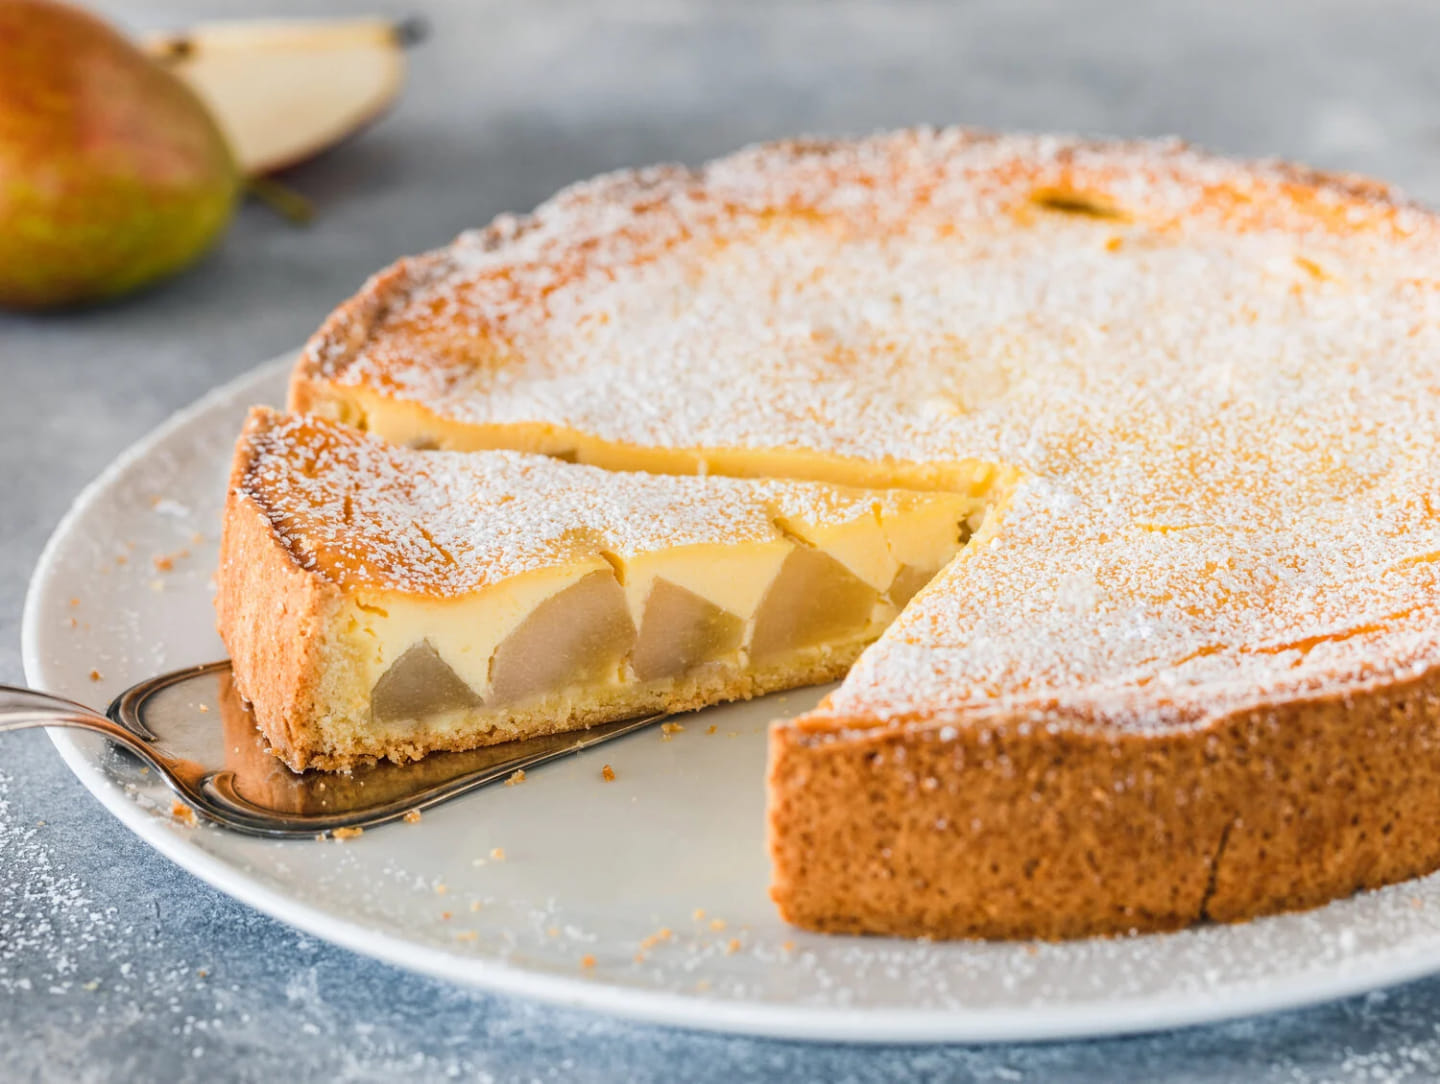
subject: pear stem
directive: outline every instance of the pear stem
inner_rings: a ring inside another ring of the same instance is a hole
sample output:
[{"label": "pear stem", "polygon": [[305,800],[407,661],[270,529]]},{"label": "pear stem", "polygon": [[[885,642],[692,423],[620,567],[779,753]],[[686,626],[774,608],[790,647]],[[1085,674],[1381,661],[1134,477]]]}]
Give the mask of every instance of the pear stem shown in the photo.
[{"label": "pear stem", "polygon": [[314,207],[310,200],[296,191],[267,176],[253,176],[246,179],[245,188],[247,194],[264,204],[271,210],[294,225],[306,225],[314,218]]}]

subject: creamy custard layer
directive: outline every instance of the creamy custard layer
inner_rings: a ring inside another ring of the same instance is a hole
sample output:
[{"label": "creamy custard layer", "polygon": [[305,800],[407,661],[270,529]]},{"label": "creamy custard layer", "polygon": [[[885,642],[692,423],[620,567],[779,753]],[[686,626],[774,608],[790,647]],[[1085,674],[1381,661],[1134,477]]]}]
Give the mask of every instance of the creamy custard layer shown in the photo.
[{"label": "creamy custard layer", "polygon": [[407,399],[381,394],[371,387],[314,381],[302,366],[293,377],[289,395],[291,409],[373,433],[393,443],[419,449],[458,451],[523,451],[610,470],[675,475],[718,475],[737,478],[802,480],[868,488],[960,492],[979,499],[998,488],[1007,489],[1023,472],[1001,463],[951,454],[906,461],[883,455],[867,458],[799,447],[680,447],[609,440],[561,423],[516,422],[484,423],[450,417]]}]

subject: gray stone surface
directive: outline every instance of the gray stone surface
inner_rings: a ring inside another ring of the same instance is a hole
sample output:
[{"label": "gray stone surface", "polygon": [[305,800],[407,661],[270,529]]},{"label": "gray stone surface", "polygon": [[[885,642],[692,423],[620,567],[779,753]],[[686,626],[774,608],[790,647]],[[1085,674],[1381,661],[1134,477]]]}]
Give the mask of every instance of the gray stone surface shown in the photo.
[{"label": "gray stone surface", "polygon": [[[781,4],[627,0],[604,7],[565,2],[498,4],[421,0],[436,34],[418,53],[404,104],[363,138],[293,172],[289,180],[320,204],[319,221],[298,231],[249,206],[221,248],[194,272],[140,299],[81,314],[0,319],[0,680],[19,680],[19,613],[26,580],[45,538],[76,491],[126,445],[209,387],[295,344],[368,273],[397,255],[435,245],[503,210],[526,209],[565,182],[616,166],[672,158],[694,161],[751,140],[803,131],[838,133],[929,121],[1142,135],[1177,133],[1232,153],[1284,155],[1383,175],[1440,203],[1440,7],[1420,2],[1137,5],[1129,3]],[[646,1028],[461,990],[394,970],[313,941],[228,900],[156,856],[107,816],[71,777],[42,735],[26,733],[0,742],[0,1077],[9,1080],[449,1079],[594,1080],[892,1079],[1282,1081],[1432,1079],[1440,1075],[1440,979],[1301,1013],[1161,1036],[1032,1047],[869,1049],[760,1042]],[[327,10],[329,4],[166,3],[105,5],[133,27],[179,24],[200,16]]]}]

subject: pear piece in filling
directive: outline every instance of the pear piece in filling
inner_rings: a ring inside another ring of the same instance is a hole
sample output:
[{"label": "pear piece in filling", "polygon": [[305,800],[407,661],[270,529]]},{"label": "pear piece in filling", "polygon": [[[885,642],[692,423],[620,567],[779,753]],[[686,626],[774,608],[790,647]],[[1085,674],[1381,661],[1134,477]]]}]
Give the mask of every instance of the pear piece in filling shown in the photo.
[{"label": "pear piece in filling", "polygon": [[679,675],[705,662],[722,657],[739,649],[746,628],[741,618],[694,593],[662,578],[656,578],[647,599],[632,662],[636,676],[643,681]]},{"label": "pear piece in filling", "polygon": [[480,706],[481,700],[442,658],[428,640],[423,640],[405,651],[378,679],[371,692],[371,714],[375,722],[384,723],[420,719],[452,711]]},{"label": "pear piece in filling", "polygon": [[490,661],[491,690],[489,699],[492,704],[510,703],[572,688],[617,680],[621,664],[636,642],[636,632],[623,590],[609,569],[593,571],[539,604],[497,647]]},{"label": "pear piece in filling", "polygon": [[863,637],[870,625],[879,594],[833,557],[819,550],[798,545],[787,557],[761,601],[756,613],[750,656],[758,661],[829,642],[845,642]]},{"label": "pear piece in filling", "polygon": [[939,569],[925,569],[906,564],[899,567],[885,595],[897,609],[902,609],[937,573]]}]

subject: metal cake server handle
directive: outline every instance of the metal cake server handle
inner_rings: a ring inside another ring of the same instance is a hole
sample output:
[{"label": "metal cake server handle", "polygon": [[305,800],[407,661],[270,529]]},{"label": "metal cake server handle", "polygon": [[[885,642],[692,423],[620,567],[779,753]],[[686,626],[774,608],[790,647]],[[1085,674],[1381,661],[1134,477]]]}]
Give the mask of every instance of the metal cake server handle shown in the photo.
[{"label": "metal cake server handle", "polygon": [[247,706],[232,685],[228,660],[167,673],[142,681],[118,695],[104,714],[73,700],[22,687],[0,684],[0,732],[43,727],[68,727],[101,734],[154,769],[179,798],[208,821],[245,834],[273,838],[315,838],[343,829],[364,829],[393,821],[550,761],[643,729],[669,716],[661,714],[603,724],[584,730],[544,736],[458,753],[437,753],[409,765],[384,763],[347,773],[293,772],[267,751]]}]

